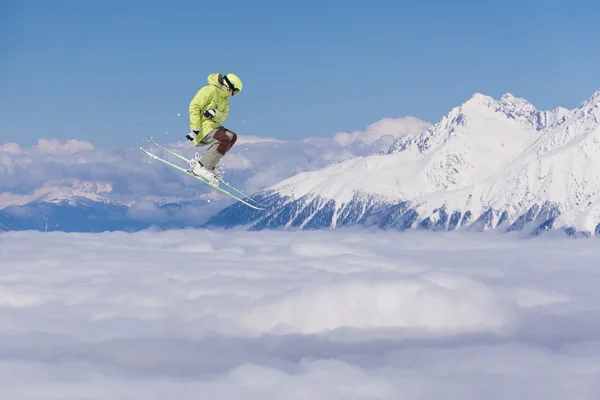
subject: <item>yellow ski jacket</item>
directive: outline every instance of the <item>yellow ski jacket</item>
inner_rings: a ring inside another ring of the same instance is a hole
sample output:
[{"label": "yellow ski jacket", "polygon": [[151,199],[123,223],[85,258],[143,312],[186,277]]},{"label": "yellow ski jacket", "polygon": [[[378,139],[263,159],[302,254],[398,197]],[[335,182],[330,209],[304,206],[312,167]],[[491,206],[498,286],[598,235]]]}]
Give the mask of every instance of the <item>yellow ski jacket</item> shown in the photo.
[{"label": "yellow ski jacket", "polygon": [[[209,85],[202,87],[197,93],[191,101],[189,106],[190,124],[190,129],[199,132],[194,141],[195,147],[211,131],[221,126],[227,117],[229,110],[229,98],[230,94],[226,85],[219,83],[222,78],[222,73],[215,73],[208,76],[207,80]],[[213,118],[207,118],[202,114],[208,109],[216,109],[216,116]]]}]

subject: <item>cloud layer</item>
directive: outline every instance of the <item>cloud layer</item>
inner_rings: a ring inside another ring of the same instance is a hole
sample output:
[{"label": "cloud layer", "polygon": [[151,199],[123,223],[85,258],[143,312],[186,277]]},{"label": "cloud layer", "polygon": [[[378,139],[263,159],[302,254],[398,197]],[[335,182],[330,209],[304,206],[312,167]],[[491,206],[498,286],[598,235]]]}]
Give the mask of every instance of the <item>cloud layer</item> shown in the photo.
[{"label": "cloud layer", "polygon": [[600,298],[597,289],[600,273],[596,266],[600,251],[591,241],[558,240],[550,238],[522,241],[506,236],[412,233],[372,233],[350,230],[331,232],[184,231],[87,234],[12,232],[0,234],[0,255],[3,271],[0,281],[0,386],[10,399],[59,398],[192,398],[201,393],[203,398],[238,399],[379,399],[498,398],[597,399],[600,393]]}]

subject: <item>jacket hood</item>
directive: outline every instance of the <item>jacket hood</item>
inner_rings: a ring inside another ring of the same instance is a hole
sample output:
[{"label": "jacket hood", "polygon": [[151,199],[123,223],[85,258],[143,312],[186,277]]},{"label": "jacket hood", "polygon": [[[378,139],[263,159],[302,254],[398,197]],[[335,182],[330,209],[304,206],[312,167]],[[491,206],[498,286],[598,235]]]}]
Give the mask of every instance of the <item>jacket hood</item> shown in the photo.
[{"label": "jacket hood", "polygon": [[221,78],[222,80],[222,74],[220,73],[213,73],[208,76],[207,81],[210,85],[213,85],[218,87],[221,88],[222,86],[220,83]]},{"label": "jacket hood", "polygon": [[221,96],[225,96],[230,94],[229,90],[221,83],[223,76],[221,73],[213,73],[208,76],[207,81],[210,85],[214,86],[220,90]]}]

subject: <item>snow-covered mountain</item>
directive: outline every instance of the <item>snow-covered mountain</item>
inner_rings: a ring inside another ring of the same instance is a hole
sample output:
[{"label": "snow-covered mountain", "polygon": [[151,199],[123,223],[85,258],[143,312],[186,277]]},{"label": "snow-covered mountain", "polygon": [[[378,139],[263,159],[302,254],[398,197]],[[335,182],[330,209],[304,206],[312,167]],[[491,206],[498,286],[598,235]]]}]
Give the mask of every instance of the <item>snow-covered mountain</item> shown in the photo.
[{"label": "snow-covered mountain", "polygon": [[48,201],[34,201],[25,205],[12,205],[0,210],[0,223],[4,224],[9,230],[31,230],[79,232],[95,232],[109,230],[127,230],[131,224],[119,222],[126,213],[127,207],[110,202],[95,201],[82,197],[71,197],[67,199]]},{"label": "snow-covered mountain", "polygon": [[80,199],[86,199],[94,202],[105,203],[112,203],[104,196],[112,191],[112,184],[83,181],[75,181],[73,182],[54,182],[46,184],[38,189],[27,195],[9,193],[5,192],[0,194],[0,208],[4,208],[9,206],[22,205],[37,202],[61,203],[66,202],[73,204],[77,204]]},{"label": "snow-covered mountain", "polygon": [[268,206],[267,212],[255,212],[236,205],[222,211],[209,221],[208,226],[226,226],[245,225],[252,229],[275,228],[314,228],[333,227],[357,223],[387,228],[407,229],[417,227],[445,230],[467,227],[479,229],[528,230],[535,232],[560,227],[571,233],[598,234],[600,229],[600,90],[574,110],[559,108],[549,111],[541,111],[525,100],[506,94],[497,100],[479,93],[460,106],[453,109],[436,124],[417,135],[400,138],[383,154],[356,158],[333,164],[319,170],[299,174],[257,194],[255,198]]}]

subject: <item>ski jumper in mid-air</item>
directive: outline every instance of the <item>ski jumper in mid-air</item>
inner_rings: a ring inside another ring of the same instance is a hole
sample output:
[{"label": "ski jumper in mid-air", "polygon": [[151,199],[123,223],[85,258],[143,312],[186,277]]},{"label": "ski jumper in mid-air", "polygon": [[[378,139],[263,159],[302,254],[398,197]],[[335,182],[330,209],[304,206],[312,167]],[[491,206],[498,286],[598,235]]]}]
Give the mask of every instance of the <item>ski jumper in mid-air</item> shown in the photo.
[{"label": "ski jumper in mid-air", "polygon": [[197,147],[209,145],[210,146],[201,157],[190,160],[190,172],[218,186],[218,178],[222,178],[222,174],[217,165],[223,157],[237,141],[237,134],[221,126],[227,118],[229,110],[229,97],[238,94],[242,89],[243,84],[239,77],[230,73],[224,75],[220,73],[215,73],[208,76],[207,80],[209,85],[202,87],[190,102],[189,109],[191,132],[185,137]]},{"label": "ski jumper in mid-air", "polygon": [[149,137],[149,141],[162,150],[176,157],[180,163],[184,162],[189,165],[187,169],[157,155],[141,146],[139,147],[147,156],[181,172],[193,177],[222,193],[255,210],[265,210],[264,206],[240,190],[234,187],[222,179],[222,174],[217,165],[226,153],[230,150],[237,140],[237,134],[223,127],[222,123],[226,120],[229,110],[229,97],[237,95],[242,89],[242,82],[239,77],[233,74],[226,74],[216,73],[208,76],[208,85],[201,88],[190,102],[189,110],[191,131],[185,136],[197,147],[209,146],[201,158],[198,152],[191,160],[185,156],[159,144]]}]

